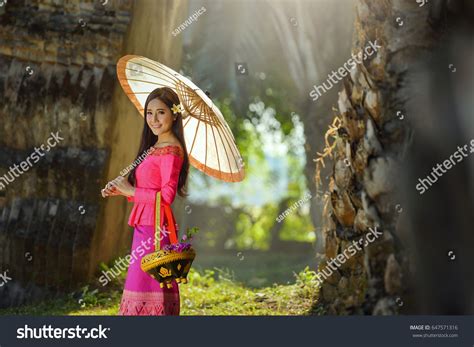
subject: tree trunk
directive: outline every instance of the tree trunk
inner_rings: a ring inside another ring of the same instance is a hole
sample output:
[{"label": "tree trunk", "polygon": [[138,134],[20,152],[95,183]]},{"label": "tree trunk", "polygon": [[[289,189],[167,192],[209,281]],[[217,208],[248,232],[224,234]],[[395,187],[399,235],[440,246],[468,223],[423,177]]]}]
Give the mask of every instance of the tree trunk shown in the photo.
[{"label": "tree trunk", "polygon": [[[402,295],[406,287],[407,259],[399,240],[397,228],[397,218],[402,208],[395,199],[395,180],[404,152],[410,141],[410,131],[403,119],[404,105],[409,96],[409,91],[403,87],[410,69],[425,50],[430,50],[435,46],[439,28],[428,24],[430,11],[411,0],[387,1],[358,0],[353,49],[354,56],[372,43],[380,46],[377,51],[355,67],[345,79],[343,88],[339,95],[338,104],[342,124],[336,141],[334,169],[330,182],[331,206],[326,216],[327,224],[324,231],[326,262],[340,254],[355,241],[371,234],[370,228],[383,233],[344,262],[322,283],[318,304],[331,314],[393,314],[399,311]],[[320,270],[327,268],[325,263],[320,265]]]}]

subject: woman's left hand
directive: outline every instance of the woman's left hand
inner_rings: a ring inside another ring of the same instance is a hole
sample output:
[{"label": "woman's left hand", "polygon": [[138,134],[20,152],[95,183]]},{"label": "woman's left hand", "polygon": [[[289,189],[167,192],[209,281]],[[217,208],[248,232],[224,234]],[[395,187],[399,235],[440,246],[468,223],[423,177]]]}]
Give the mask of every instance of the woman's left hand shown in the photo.
[{"label": "woman's left hand", "polygon": [[125,196],[133,196],[135,193],[135,188],[130,184],[126,178],[122,176],[118,176],[117,178],[110,182],[111,185],[116,188],[117,191],[121,194]]}]

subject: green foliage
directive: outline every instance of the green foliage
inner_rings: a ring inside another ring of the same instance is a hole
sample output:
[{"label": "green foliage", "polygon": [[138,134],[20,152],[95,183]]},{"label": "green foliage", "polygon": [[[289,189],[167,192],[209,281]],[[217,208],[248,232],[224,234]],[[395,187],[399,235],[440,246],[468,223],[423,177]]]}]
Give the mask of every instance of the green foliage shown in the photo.
[{"label": "green foliage", "polygon": [[205,269],[203,273],[201,274],[197,271],[195,271],[192,267],[187,277],[190,285],[204,287],[209,287],[215,284],[215,273],[214,271],[209,269]]},{"label": "green foliage", "polygon": [[268,232],[274,222],[276,206],[270,205],[263,208],[255,208],[247,213],[240,213],[236,226],[237,234],[235,238],[237,248],[242,249],[268,249],[269,245],[270,236]]},{"label": "green foliage", "polygon": [[306,266],[303,270],[298,273],[294,273],[294,275],[296,279],[296,284],[302,286],[310,286],[315,284],[317,280],[316,274],[318,274],[314,271],[309,269],[309,266]]},{"label": "green foliage", "polygon": [[[313,231],[315,230],[312,224],[309,214],[303,214],[299,211],[295,211],[291,213],[282,221],[283,225],[282,229],[280,233],[280,238],[283,240],[294,240],[299,241],[314,242],[316,238],[316,233]],[[293,205],[289,202],[289,206]]]},{"label": "green foliage", "polygon": [[198,233],[199,232],[199,228],[197,227],[193,227],[191,228],[187,228],[186,232],[185,233],[181,238],[180,242],[189,242],[193,239],[194,235]]},{"label": "green foliage", "polygon": [[306,266],[303,270],[298,273],[294,273],[296,280],[296,284],[300,289],[300,295],[306,298],[314,298],[318,296],[319,292],[319,286],[317,282],[316,272],[309,269],[309,266]]},{"label": "green foliage", "polygon": [[[268,249],[270,238],[269,231],[276,222],[278,204],[280,200],[290,198],[289,204],[300,199],[306,190],[306,181],[303,171],[306,161],[304,153],[304,137],[301,123],[297,115],[290,111],[290,105],[281,101],[281,97],[285,95],[286,91],[271,90],[264,99],[256,98],[247,111],[245,117],[239,117],[234,113],[230,98],[226,97],[220,100],[213,100],[222,112],[234,134],[245,164],[246,180],[237,184],[231,184],[219,182],[200,173],[196,173],[199,177],[199,181],[194,179],[192,191],[199,191],[200,202],[212,205],[239,207],[242,211],[231,223],[235,223],[235,235],[231,236],[230,242],[242,249]],[[288,240],[313,241],[314,237],[309,211],[299,209],[286,219],[280,237]],[[219,237],[215,233],[219,233],[220,225],[213,225],[210,219],[206,226],[210,231],[203,233],[200,241],[211,247],[217,246]],[[280,113],[287,113],[283,117]]]},{"label": "green foliage", "polygon": [[[99,291],[98,289],[90,290],[89,289],[89,285],[85,285],[87,286],[82,287],[80,293],[79,291],[79,296],[78,303],[79,303],[81,307],[90,306],[96,306],[100,304],[103,304],[105,300],[108,300],[102,296],[98,295]],[[76,297],[76,293],[72,293],[68,295],[71,299]]]}]

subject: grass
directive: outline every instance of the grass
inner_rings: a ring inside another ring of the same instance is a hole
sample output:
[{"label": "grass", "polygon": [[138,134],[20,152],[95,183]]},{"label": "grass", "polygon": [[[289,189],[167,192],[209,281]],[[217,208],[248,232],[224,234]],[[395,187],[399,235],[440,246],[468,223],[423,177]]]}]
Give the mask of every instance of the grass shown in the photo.
[{"label": "grass", "polygon": [[[188,276],[188,283],[180,286],[181,307],[180,314],[185,316],[218,315],[310,315],[317,296],[318,290],[313,282],[315,273],[307,267],[302,271],[294,274],[295,279],[294,283],[284,285],[275,283],[271,286],[258,288],[251,288],[235,280],[234,275],[228,269],[216,268],[199,271],[192,268]],[[117,315],[124,281],[124,275],[104,287],[92,289],[86,286],[79,291],[60,298],[49,300],[36,304],[0,310],[0,315],[33,315],[37,316],[46,315]]]},{"label": "grass", "polygon": [[243,284],[247,287],[254,288],[258,288],[271,286],[275,283],[280,284],[289,284],[289,279],[292,279],[293,273],[297,273],[307,266],[313,269],[317,268],[318,263],[313,253],[289,253],[285,254],[266,252],[255,252],[243,251],[241,252],[230,252],[223,254],[212,254],[208,253],[204,256],[199,255],[193,263],[192,267],[204,273],[205,269],[213,269],[217,268],[228,269],[229,275],[233,280]]}]

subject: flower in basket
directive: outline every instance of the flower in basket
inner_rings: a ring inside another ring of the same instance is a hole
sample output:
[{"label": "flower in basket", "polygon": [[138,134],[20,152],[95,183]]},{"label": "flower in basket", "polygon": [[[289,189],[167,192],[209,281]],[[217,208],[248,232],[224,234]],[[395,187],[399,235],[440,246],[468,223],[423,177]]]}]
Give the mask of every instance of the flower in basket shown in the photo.
[{"label": "flower in basket", "polygon": [[[192,239],[194,234],[196,234],[199,230],[199,228],[195,227],[191,228],[187,228],[186,234],[184,234],[179,242],[175,244],[169,244],[164,246],[162,250],[172,251],[181,253],[181,252],[189,250],[192,247],[190,242]],[[189,242],[184,242],[187,241]]]},{"label": "flower in basket", "polygon": [[190,243],[186,243],[180,242],[179,243],[173,244],[169,244],[164,246],[163,249],[169,251],[182,252],[191,248],[191,244]]}]

